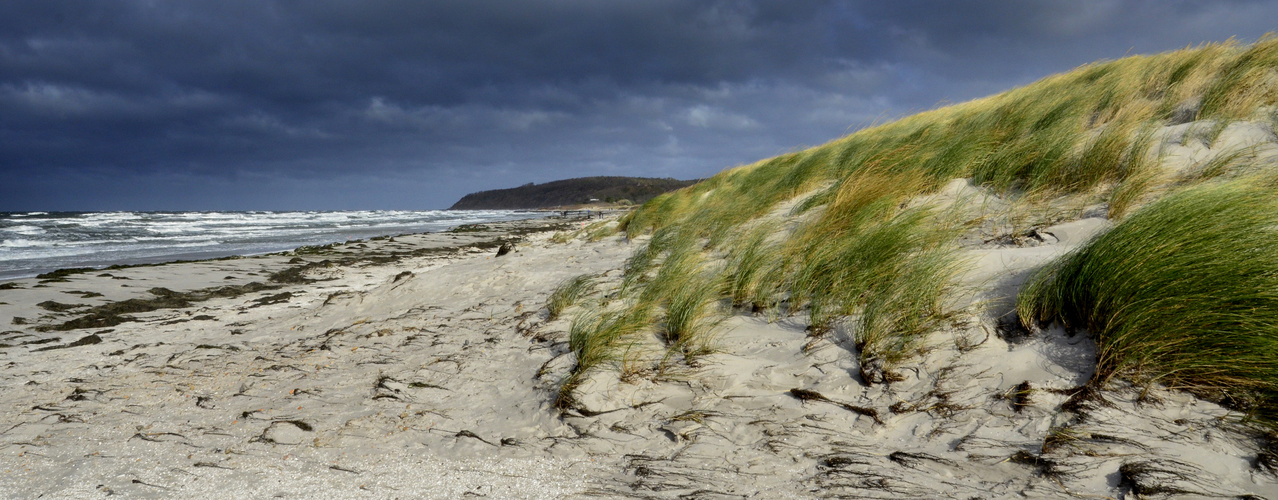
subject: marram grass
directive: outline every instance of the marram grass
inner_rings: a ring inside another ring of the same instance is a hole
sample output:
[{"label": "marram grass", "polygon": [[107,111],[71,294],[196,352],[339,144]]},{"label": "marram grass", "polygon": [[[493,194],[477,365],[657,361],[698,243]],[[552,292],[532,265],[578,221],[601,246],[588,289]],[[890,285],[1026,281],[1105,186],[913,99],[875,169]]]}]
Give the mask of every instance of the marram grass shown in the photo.
[{"label": "marram grass", "polygon": [[[1164,192],[1235,176],[1235,165],[1223,159],[1168,187],[1158,168],[1152,129],[1199,120],[1213,120],[1222,128],[1233,120],[1256,119],[1258,111],[1271,110],[1263,119],[1278,121],[1271,107],[1278,102],[1278,38],[1267,37],[1249,47],[1230,42],[1091,64],[986,98],[928,111],[862,130],[826,144],[729,169],[695,185],[654,198],[618,223],[628,239],[651,233],[651,239],[628,259],[619,295],[648,316],[647,333],[679,339],[660,329],[684,320],[670,318],[670,305],[725,303],[775,312],[808,312],[815,333],[849,320],[863,363],[876,360],[885,366],[902,361],[918,350],[925,335],[939,328],[948,316],[943,299],[954,287],[957,270],[954,216],[909,203],[957,178],[968,178],[979,187],[1007,196],[1016,205],[1028,200],[1098,197],[1110,201],[1110,217],[1141,221],[1153,216],[1127,215]],[[1190,373],[1184,360],[1165,373],[1143,369],[1159,356],[1132,358],[1115,355],[1106,361],[1109,372],[1139,373],[1171,383],[1208,380]],[[724,260],[708,277],[688,270],[717,259]],[[781,204],[801,196],[807,198],[781,212]],[[718,284],[715,294],[700,285],[704,279]],[[598,344],[614,351],[625,345],[609,341]],[[698,290],[697,300],[686,299],[689,286]],[[587,329],[607,333],[613,329],[602,324]],[[1155,251],[1161,244],[1134,241]],[[779,212],[786,227],[775,226]]]},{"label": "marram grass", "polygon": [[775,247],[769,244],[768,237],[773,228],[769,225],[762,225],[747,232],[740,233],[739,240],[733,242],[730,253],[727,257],[723,281],[723,295],[731,299],[733,305],[751,308],[757,310],[774,306],[776,301],[776,287],[771,284],[775,282],[776,270],[781,264],[781,260]]},{"label": "marram grass", "polygon": [[[934,188],[953,178],[972,178],[977,184],[1001,190],[1077,192],[1120,181],[1140,171],[1149,137],[1140,133],[1150,127],[1208,119],[1222,123],[1255,117],[1256,112],[1278,103],[1278,37],[1268,37],[1248,47],[1229,42],[1147,56],[1136,56],[1089,65],[993,96],[913,115],[890,123],[868,128],[818,147],[727,170],[699,184],[652,199],[624,224],[628,236],[688,221],[718,229],[758,217],[776,204],[823,184],[839,182],[858,171],[886,166],[895,173],[917,172]],[[807,207],[823,200],[817,197]]]},{"label": "marram grass", "polygon": [[569,332],[569,348],[575,355],[576,363],[560,386],[555,405],[562,407],[573,406],[573,393],[590,371],[609,363],[619,363],[626,347],[631,343],[630,336],[642,330],[652,322],[652,312],[650,307],[640,304],[619,310],[603,311],[587,310],[580,313],[573,319]]},{"label": "marram grass", "polygon": [[597,283],[597,276],[590,274],[582,274],[564,281],[551,294],[547,302],[548,320],[555,320],[568,308],[574,305],[583,297],[591,292]]},{"label": "marram grass", "polygon": [[1259,395],[1256,416],[1272,424],[1278,416],[1278,187],[1272,179],[1252,178],[1190,188],[1141,208],[1111,230],[1038,272],[1019,293],[1017,307],[1021,320],[1030,327],[1055,320],[1069,328],[1086,328],[1098,343],[1097,383],[1116,376],[1209,394]]},{"label": "marram grass", "polygon": [[720,285],[717,275],[702,270],[698,270],[678,288],[671,293],[665,303],[665,320],[661,331],[668,348],[667,359],[674,355],[679,355],[686,361],[691,361],[699,356],[711,353],[714,349],[714,337],[722,317]]}]

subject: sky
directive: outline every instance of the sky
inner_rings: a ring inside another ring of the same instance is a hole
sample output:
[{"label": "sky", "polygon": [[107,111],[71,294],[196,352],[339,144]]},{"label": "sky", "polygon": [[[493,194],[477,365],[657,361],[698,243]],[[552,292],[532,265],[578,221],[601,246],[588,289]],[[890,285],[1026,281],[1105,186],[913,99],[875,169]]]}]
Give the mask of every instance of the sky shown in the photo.
[{"label": "sky", "polygon": [[0,211],[57,210],[349,210],[446,208],[467,192],[575,177],[605,175],[702,178],[731,167],[826,142],[874,123],[1003,91],[1092,61],[1171,50],[1234,37],[1246,44],[1277,28],[1278,2],[1147,0],[996,1],[644,0],[467,0],[449,1],[311,0],[111,1],[7,0],[0,4]]}]

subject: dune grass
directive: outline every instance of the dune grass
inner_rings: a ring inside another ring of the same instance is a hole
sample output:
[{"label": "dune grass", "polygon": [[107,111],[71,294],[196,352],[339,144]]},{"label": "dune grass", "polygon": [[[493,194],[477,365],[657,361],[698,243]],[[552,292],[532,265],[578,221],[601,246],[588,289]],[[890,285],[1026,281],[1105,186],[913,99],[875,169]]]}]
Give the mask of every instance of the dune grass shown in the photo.
[{"label": "dune grass", "polygon": [[601,221],[588,225],[583,231],[587,241],[592,242],[598,241],[606,237],[614,235],[618,233],[618,227],[610,221]]},{"label": "dune grass", "polygon": [[685,362],[693,362],[697,357],[714,352],[714,336],[717,328],[723,317],[720,305],[722,285],[718,282],[718,276],[703,270],[698,270],[695,275],[686,280],[670,295],[664,305],[665,318],[661,332],[668,347],[664,362],[677,355],[683,358]]},{"label": "dune grass", "polygon": [[753,310],[764,310],[775,306],[777,300],[776,289],[772,284],[776,282],[776,274],[781,263],[776,248],[768,242],[768,236],[774,230],[770,225],[764,225],[740,234],[738,240],[733,242],[725,263],[722,294],[729,299],[734,306],[751,308]]},{"label": "dune grass", "polygon": [[548,319],[554,321],[568,308],[574,305],[583,297],[593,291],[599,277],[591,274],[582,274],[564,281],[552,292],[547,302]]},{"label": "dune grass", "polygon": [[1128,212],[1139,204],[1144,196],[1159,182],[1161,173],[1158,169],[1148,168],[1135,173],[1116,185],[1110,194],[1107,215],[1108,219],[1117,220],[1123,218]]},{"label": "dune grass", "polygon": [[1039,271],[1019,294],[1017,307],[1021,320],[1029,326],[1056,320],[1070,328],[1086,328],[1098,343],[1098,384],[1116,376],[1204,393],[1261,394],[1255,415],[1272,424],[1278,416],[1278,190],[1273,179],[1246,178],[1225,183],[1197,186],[1150,204],[1084,247]]},{"label": "dune grass", "polygon": [[[1007,197],[1013,205],[1034,205],[1035,200],[1087,199],[1109,200],[1109,216],[1119,219],[1165,190],[1151,133],[1157,127],[1210,119],[1222,130],[1230,121],[1256,118],[1256,112],[1278,102],[1278,38],[1268,37],[1248,47],[1230,41],[1164,53],[1089,64],[998,95],[924,112],[862,130],[824,145],[729,169],[690,187],[658,196],[618,222],[627,238],[653,235],[627,262],[619,294],[668,326],[687,323],[678,317],[702,317],[705,305],[722,301],[754,311],[808,312],[812,332],[819,335],[848,320],[863,363],[889,368],[917,352],[928,332],[938,329],[949,315],[942,298],[954,287],[958,268],[954,243],[956,216],[910,203],[957,178],[968,178],[977,186]],[[1223,159],[1200,170],[1175,189],[1234,175],[1235,164]],[[781,215],[782,226],[776,225],[779,206],[802,195],[808,196]],[[669,340],[685,336],[661,331],[652,324],[653,333]],[[712,268],[697,267],[719,259],[724,265]],[[712,295],[707,281],[719,285]]]},{"label": "dune grass", "polygon": [[[692,365],[696,358],[714,352],[717,327],[725,316],[721,306],[723,283],[720,269],[711,266],[701,252],[700,239],[694,233],[666,230],[638,249],[627,262],[623,279],[616,292],[622,307],[606,311],[602,303],[586,309],[573,320],[569,332],[569,347],[576,357],[576,364],[561,385],[556,404],[563,409],[574,405],[573,393],[588,372],[601,366],[612,365],[621,370],[624,378],[633,378],[634,374],[649,371],[645,367],[655,364],[653,372],[665,372],[676,359]],[[645,359],[640,335],[654,329],[667,348],[657,359]],[[578,280],[594,279],[586,276],[567,282],[560,290],[578,289]],[[590,280],[584,287],[594,286]]]},{"label": "dune grass", "polygon": [[584,311],[574,318],[569,331],[569,348],[575,355],[576,363],[560,386],[555,403],[557,407],[566,408],[574,404],[573,393],[590,371],[606,364],[620,362],[622,354],[632,335],[648,326],[652,320],[652,312],[650,307],[643,305],[637,305],[619,310],[604,311],[588,310]]},{"label": "dune grass", "polygon": [[[685,231],[670,231],[659,238],[655,237],[632,258],[627,277],[643,275],[646,279],[633,278],[627,286],[623,278],[623,288],[633,295],[637,307],[650,308],[664,316],[658,333],[667,346],[667,352],[660,363],[665,364],[677,354],[690,363],[695,357],[713,352],[712,340],[715,328],[722,318],[720,302],[723,298],[722,271],[716,266],[712,267],[702,250],[701,239],[696,233]],[[656,267],[656,273],[647,278],[647,270]],[[654,266],[650,259],[661,258],[659,266]]]},{"label": "dune grass", "polygon": [[[944,303],[944,297],[955,288],[959,269],[955,254],[944,249],[926,249],[897,260],[889,275],[876,278],[875,285],[864,299],[860,320],[856,323],[853,334],[862,368],[862,376],[865,381],[888,380],[895,375],[891,371],[904,360],[921,351],[926,335],[941,328],[954,314]],[[872,367],[880,372],[875,374],[868,371]]]},{"label": "dune grass", "polygon": [[1255,158],[1255,152],[1253,148],[1242,148],[1217,154],[1193,166],[1180,176],[1179,183],[1190,184],[1229,175],[1236,174],[1246,166],[1251,164]]},{"label": "dune grass", "polygon": [[1271,77],[1278,62],[1278,38],[1268,37],[1248,47],[1230,41],[1149,56],[1135,56],[1086,66],[993,96],[925,112],[854,133],[821,146],[725,171],[699,184],[649,200],[624,226],[629,237],[690,219],[695,212],[699,223],[714,227],[730,226],[755,218],[779,201],[789,199],[816,185],[840,181],[860,169],[889,164],[895,172],[915,171],[935,184],[957,177],[971,177],[979,185],[1005,190],[1076,192],[1123,180],[1138,171],[1149,143],[1148,127],[1198,119],[1212,119],[1221,124],[1252,117],[1258,109],[1278,102],[1278,80]]},{"label": "dune grass", "polygon": [[1200,115],[1234,118],[1246,118],[1261,106],[1272,104],[1277,97],[1271,83],[1273,72],[1278,66],[1278,37],[1268,36],[1230,59],[1226,60],[1218,75],[1210,84],[1203,94]]}]

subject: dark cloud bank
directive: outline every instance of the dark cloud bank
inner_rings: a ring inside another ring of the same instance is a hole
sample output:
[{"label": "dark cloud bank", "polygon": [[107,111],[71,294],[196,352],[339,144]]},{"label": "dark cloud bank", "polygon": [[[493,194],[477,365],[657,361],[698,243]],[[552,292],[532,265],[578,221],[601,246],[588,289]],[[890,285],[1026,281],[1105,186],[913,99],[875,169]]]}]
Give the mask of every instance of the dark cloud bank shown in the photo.
[{"label": "dark cloud bank", "polygon": [[337,1],[78,2],[10,0],[0,10],[0,210],[415,209],[446,207],[466,192],[586,175],[628,175],[697,178],[731,166],[832,139],[877,120],[986,95],[1098,59],[1168,50],[1233,37],[1250,42],[1274,27],[1278,6],[1266,2],[1114,1],[1007,2],[641,1]]}]

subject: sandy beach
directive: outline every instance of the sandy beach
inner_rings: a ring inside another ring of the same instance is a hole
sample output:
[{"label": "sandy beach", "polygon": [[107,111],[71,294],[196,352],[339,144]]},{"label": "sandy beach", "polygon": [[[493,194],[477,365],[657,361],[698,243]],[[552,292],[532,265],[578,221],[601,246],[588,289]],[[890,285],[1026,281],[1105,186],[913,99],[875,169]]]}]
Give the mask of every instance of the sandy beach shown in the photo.
[{"label": "sandy beach", "polygon": [[1278,2],[953,2],[727,1],[703,2],[62,2],[11,0],[0,3],[0,443],[0,499],[958,499],[1278,499],[1278,30]]},{"label": "sandy beach", "polygon": [[[485,229],[395,237],[272,256],[150,266],[74,274],[52,283],[34,279],[13,281],[2,291],[4,430],[0,493],[5,498],[107,496],[256,498],[281,494],[296,497],[458,497],[466,494],[555,497],[585,489],[580,469],[597,467],[583,454],[539,453],[537,444],[560,428],[531,374],[549,357],[547,343],[529,341],[517,328],[530,328],[548,285],[572,273],[614,265],[622,249],[603,245],[588,254],[565,247],[552,255],[531,251],[548,233],[523,234],[573,223],[557,220],[485,224]],[[202,290],[227,290],[232,297],[214,297],[182,307],[127,314],[131,319],[109,327],[46,331],[95,307],[157,298],[156,288],[199,297]],[[502,241],[525,239],[511,254],[493,258]],[[37,304],[66,303],[64,312],[53,312]]]},{"label": "sandy beach", "polygon": [[[585,272],[620,281],[624,261],[648,237],[554,242],[586,222],[556,219],[490,224],[458,232],[399,236],[266,256],[73,273],[52,279],[16,280],[0,291],[0,422],[0,496],[8,498],[170,498],[561,498],[588,497],[701,498],[1105,498],[1125,490],[1152,496],[1278,496],[1267,439],[1222,407],[1179,393],[1113,388],[1097,399],[1077,391],[1090,376],[1096,349],[1088,338],[1056,329],[1022,340],[998,334],[998,317],[1012,306],[1005,300],[1030,270],[1110,225],[1094,208],[1023,241],[973,239],[966,246],[969,311],[932,340],[924,358],[910,364],[902,382],[864,385],[845,331],[812,340],[802,316],[769,317],[738,310],[721,325],[718,349],[691,371],[625,379],[615,370],[594,371],[579,388],[577,408],[555,409],[555,392],[573,363],[566,336],[573,314],[547,322],[546,299],[559,283]],[[935,196],[946,199],[997,210],[997,199],[960,178]]]}]

